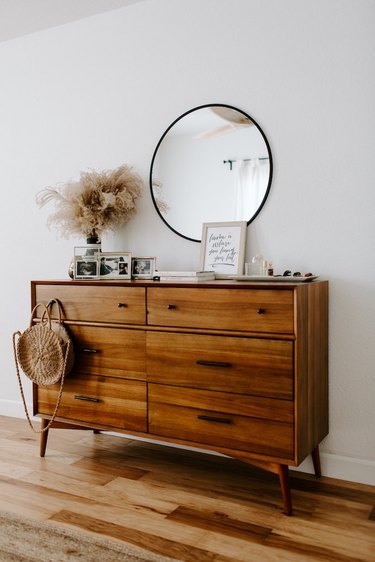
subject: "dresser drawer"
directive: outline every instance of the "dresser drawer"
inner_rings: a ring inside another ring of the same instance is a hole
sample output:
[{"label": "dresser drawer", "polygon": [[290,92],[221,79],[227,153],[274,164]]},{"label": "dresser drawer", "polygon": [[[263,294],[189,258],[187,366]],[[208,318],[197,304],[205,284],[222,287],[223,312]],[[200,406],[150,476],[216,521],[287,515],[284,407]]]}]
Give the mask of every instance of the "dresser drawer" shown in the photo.
[{"label": "dresser drawer", "polygon": [[90,286],[84,285],[80,286],[74,285],[36,285],[36,302],[47,302],[51,299],[56,298],[63,304],[64,319],[89,322],[105,322],[131,324],[145,324],[146,320],[145,293],[145,288],[139,287],[107,286],[94,285]]},{"label": "dresser drawer", "polygon": [[196,328],[279,333],[293,333],[294,319],[293,290],[233,289],[175,288],[161,287],[159,288],[149,288],[147,294],[148,324],[159,326],[186,327]]},{"label": "dresser drawer", "polygon": [[[147,408],[146,403],[147,397],[146,382],[123,380],[115,378],[80,375],[68,375],[65,382],[60,406],[57,416],[69,419],[69,421],[80,421],[94,424],[106,425],[123,429],[147,431]],[[37,413],[51,415],[54,411],[60,384],[37,388]]]},{"label": "dresser drawer", "polygon": [[151,332],[147,334],[147,381],[180,386],[232,392],[284,399],[293,399],[293,342],[283,340],[252,338],[200,335],[184,333]]},{"label": "dresser drawer", "polygon": [[199,390],[185,389],[163,385],[149,384],[149,431],[153,434],[221,447],[285,458],[292,459],[294,450],[293,411],[293,403],[288,401],[238,395],[228,393]]},{"label": "dresser drawer", "polygon": [[74,341],[75,357],[74,372],[107,376],[117,376],[140,380],[145,380],[146,362],[146,333],[142,330],[136,330],[80,325],[69,325],[68,329]]}]

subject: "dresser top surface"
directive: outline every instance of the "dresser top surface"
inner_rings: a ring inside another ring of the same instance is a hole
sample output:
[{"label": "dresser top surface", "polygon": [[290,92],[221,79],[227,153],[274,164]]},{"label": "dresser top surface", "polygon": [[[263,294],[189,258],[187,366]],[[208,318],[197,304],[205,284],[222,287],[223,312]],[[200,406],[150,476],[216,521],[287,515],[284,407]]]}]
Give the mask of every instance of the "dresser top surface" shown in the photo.
[{"label": "dresser top surface", "polygon": [[220,280],[197,281],[195,280],[189,281],[167,280],[169,281],[141,280],[103,280],[99,279],[95,280],[64,280],[32,280],[31,285],[56,285],[81,286],[107,286],[156,288],[161,287],[176,287],[201,288],[205,289],[210,288],[235,289],[256,289],[289,290],[299,286],[304,286],[320,284],[327,284],[328,280],[315,280],[303,282],[293,282],[293,280],[280,282],[266,281],[237,281],[232,279]]}]

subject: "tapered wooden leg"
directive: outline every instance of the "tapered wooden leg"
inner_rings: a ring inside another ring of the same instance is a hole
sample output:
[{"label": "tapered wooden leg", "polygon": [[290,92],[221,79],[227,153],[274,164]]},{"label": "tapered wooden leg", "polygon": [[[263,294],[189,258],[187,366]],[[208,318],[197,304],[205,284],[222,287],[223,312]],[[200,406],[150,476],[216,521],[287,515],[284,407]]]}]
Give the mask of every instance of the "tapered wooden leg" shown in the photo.
[{"label": "tapered wooden leg", "polygon": [[287,465],[280,464],[278,468],[279,478],[283,499],[284,500],[285,514],[289,516],[292,515],[292,508],[291,491],[289,479],[289,469]]},{"label": "tapered wooden leg", "polygon": [[291,491],[290,483],[289,478],[289,469],[288,465],[258,461],[253,459],[241,458],[241,460],[251,465],[259,467],[265,470],[279,475],[279,479],[285,510],[285,514],[289,516],[293,514],[292,506]]},{"label": "tapered wooden leg", "polygon": [[[40,438],[40,456],[43,457],[45,456],[46,449],[49,430],[45,430],[47,431],[42,432]],[[41,429],[43,430],[48,424],[48,420],[43,418],[41,420]]]},{"label": "tapered wooden leg", "polygon": [[321,466],[320,459],[319,446],[316,446],[318,447],[314,448],[311,454],[314,468],[315,476],[317,477],[321,477]]}]

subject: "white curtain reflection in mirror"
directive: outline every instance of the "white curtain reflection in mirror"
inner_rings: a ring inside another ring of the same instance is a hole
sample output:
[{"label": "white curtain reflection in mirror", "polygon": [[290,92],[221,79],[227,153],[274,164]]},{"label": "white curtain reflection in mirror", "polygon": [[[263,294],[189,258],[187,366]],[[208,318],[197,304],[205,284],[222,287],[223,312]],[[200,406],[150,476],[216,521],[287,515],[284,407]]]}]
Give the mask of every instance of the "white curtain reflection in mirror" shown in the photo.
[{"label": "white curtain reflection in mirror", "polygon": [[269,160],[265,159],[253,158],[254,159],[239,160],[232,163],[232,170],[234,175],[235,193],[233,216],[233,220],[248,220],[256,211],[262,202],[264,195],[264,187],[267,183],[269,175]]}]

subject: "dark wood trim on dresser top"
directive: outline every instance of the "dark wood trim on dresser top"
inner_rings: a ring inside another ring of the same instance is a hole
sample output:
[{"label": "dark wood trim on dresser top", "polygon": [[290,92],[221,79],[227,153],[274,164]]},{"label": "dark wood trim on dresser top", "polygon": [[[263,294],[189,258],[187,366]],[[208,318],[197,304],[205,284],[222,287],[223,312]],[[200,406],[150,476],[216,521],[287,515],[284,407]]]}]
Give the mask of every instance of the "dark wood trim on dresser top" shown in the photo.
[{"label": "dark wood trim on dresser top", "polygon": [[[319,444],[328,432],[328,282],[240,282],[225,280],[202,282],[108,281],[31,281],[31,305],[57,298],[62,303],[66,325],[73,337],[77,359],[72,373],[68,376],[56,425],[107,430],[219,452],[276,473],[280,479],[286,514],[293,514],[287,466],[297,466],[312,453],[316,475],[320,475]],[[51,416],[59,385],[42,389],[34,387],[34,414],[40,416],[44,427]],[[41,456],[45,454],[48,432],[41,437]]]}]

